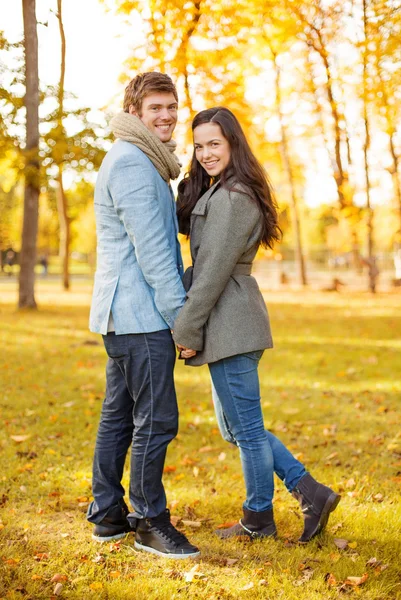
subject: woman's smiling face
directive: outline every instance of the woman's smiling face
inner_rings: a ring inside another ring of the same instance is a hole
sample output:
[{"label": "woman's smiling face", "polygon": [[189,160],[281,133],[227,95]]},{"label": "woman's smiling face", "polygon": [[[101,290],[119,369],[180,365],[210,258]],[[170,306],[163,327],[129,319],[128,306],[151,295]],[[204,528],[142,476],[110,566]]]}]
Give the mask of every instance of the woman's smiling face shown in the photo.
[{"label": "woman's smiling face", "polygon": [[193,132],[194,138],[194,146],[196,158],[201,165],[211,177],[215,177],[221,174],[224,169],[228,166],[231,156],[231,152],[229,143],[223,135],[220,126],[211,122],[202,124],[196,127]]}]

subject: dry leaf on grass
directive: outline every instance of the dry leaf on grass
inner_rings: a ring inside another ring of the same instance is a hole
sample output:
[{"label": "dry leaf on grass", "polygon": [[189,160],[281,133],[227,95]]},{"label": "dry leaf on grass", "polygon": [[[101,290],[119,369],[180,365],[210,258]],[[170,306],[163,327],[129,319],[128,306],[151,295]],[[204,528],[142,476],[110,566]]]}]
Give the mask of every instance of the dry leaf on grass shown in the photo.
[{"label": "dry leaf on grass", "polygon": [[182,524],[185,526],[193,528],[197,528],[201,527],[202,523],[201,521],[183,520],[182,519]]},{"label": "dry leaf on grass", "polygon": [[231,521],[220,524],[215,528],[217,529],[224,529],[229,528],[237,524],[239,522],[237,521]]},{"label": "dry leaf on grass", "polygon": [[206,579],[206,575],[200,572],[199,570],[200,566],[197,562],[188,572],[184,573],[184,581],[188,583],[192,582],[195,579]]},{"label": "dry leaf on grass", "polygon": [[120,577],[121,576],[121,572],[117,570],[115,571],[111,571],[109,575],[110,575],[111,578],[115,579]]},{"label": "dry leaf on grass", "polygon": [[303,568],[303,572],[302,577],[293,583],[294,586],[300,586],[307,582],[313,577],[314,571],[309,567]]},{"label": "dry leaf on grass", "polygon": [[351,586],[359,586],[363,584],[368,578],[368,573],[364,573],[361,577],[349,576],[347,578],[344,583],[344,585]]},{"label": "dry leaf on grass", "polygon": [[171,522],[174,527],[176,527],[181,521],[181,517],[179,516],[171,516],[170,519]]},{"label": "dry leaf on grass", "polygon": [[51,578],[51,582],[53,583],[64,582],[68,581],[68,577],[65,575],[63,574],[57,573]]},{"label": "dry leaf on grass", "polygon": [[90,584],[89,587],[91,590],[96,591],[101,590],[103,588],[103,584],[100,582],[94,582]]},{"label": "dry leaf on grass", "polygon": [[329,574],[326,574],[325,579],[326,582],[329,586],[334,587],[337,585],[337,581],[335,576],[331,573],[327,573]]},{"label": "dry leaf on grass", "polygon": [[242,588],[241,587],[241,591],[246,591],[252,589],[254,587],[254,583],[252,582],[249,583]]},{"label": "dry leaf on grass", "polygon": [[31,437],[30,434],[26,434],[28,435],[11,435],[10,437],[13,441],[17,443],[21,443],[25,441]]},{"label": "dry leaf on grass", "polygon": [[347,547],[349,543],[348,540],[343,539],[339,538],[334,538],[334,543],[338,548],[342,550],[346,548]]},{"label": "dry leaf on grass", "polygon": [[64,586],[60,583],[57,583],[54,589],[53,593],[55,596],[59,596],[61,594],[63,587]]},{"label": "dry leaf on grass", "polygon": [[39,562],[40,561],[48,560],[49,558],[49,554],[44,552],[42,553],[38,553],[33,557],[34,559],[35,560]]}]

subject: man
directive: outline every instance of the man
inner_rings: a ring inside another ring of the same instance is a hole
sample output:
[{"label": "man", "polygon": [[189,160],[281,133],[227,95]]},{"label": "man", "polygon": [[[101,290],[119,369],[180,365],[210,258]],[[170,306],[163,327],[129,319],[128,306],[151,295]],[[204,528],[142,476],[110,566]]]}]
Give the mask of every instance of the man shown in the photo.
[{"label": "man", "polygon": [[[138,75],[127,86],[124,99],[124,111],[111,120],[111,128],[118,139],[105,157],[99,172],[95,190],[95,210],[98,241],[97,254],[98,261],[90,317],[90,330],[103,335],[104,344],[109,358],[106,370],[106,391],[96,443],[93,470],[93,500],[88,510],[88,520],[95,524],[93,538],[99,541],[121,538],[133,528],[137,548],[159,555],[177,558],[195,557],[200,553],[171,523],[162,481],[162,476],[167,447],[178,431],[178,411],[173,379],[175,348],[171,334],[175,319],[184,302],[185,294],[181,280],[182,266],[174,199],[169,180],[179,176],[179,163],[174,153],[175,143],[171,139],[177,120],[178,97],[174,84],[166,74],[152,72]],[[131,443],[130,501],[135,511],[128,522],[128,511],[121,482],[126,454]]]}]

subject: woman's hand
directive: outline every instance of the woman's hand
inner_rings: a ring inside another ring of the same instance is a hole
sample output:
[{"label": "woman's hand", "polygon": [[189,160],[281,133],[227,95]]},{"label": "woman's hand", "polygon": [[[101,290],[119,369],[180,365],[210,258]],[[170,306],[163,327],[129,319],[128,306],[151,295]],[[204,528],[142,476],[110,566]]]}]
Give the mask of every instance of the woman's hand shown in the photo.
[{"label": "woman's hand", "polygon": [[196,351],[185,347],[180,344],[176,344],[179,351],[179,358],[186,359],[190,358],[196,355]]}]

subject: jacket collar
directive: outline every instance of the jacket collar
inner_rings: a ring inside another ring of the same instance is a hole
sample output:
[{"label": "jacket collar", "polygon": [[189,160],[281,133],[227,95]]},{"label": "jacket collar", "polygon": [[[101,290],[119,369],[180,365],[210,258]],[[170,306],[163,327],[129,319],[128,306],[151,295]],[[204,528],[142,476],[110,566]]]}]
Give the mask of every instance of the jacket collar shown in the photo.
[{"label": "jacket collar", "polygon": [[192,212],[192,214],[197,215],[201,215],[205,214],[207,203],[212,194],[216,191],[220,184],[220,180],[219,180],[211,186],[199,199],[194,208]]}]

